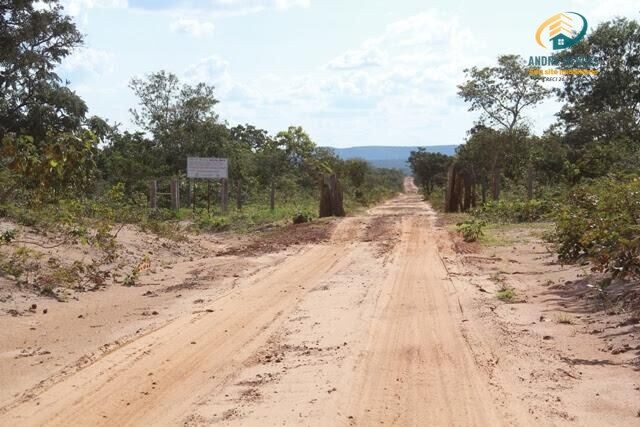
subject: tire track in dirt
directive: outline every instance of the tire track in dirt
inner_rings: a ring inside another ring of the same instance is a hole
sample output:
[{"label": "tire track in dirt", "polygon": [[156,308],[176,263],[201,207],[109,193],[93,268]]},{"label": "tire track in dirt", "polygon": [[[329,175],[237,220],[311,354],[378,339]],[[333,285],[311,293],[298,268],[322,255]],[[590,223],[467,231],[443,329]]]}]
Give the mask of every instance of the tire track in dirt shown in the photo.
[{"label": "tire track in dirt", "polygon": [[279,265],[276,269],[268,269],[252,279],[253,284],[222,298],[212,306],[213,313],[187,318],[181,318],[160,329],[124,346],[38,395],[21,403],[0,416],[0,424],[15,425],[144,425],[177,424],[181,415],[201,396],[212,393],[226,383],[245,360],[266,343],[274,324],[320,279],[331,272],[344,256],[345,245],[317,245]]},{"label": "tire track in dirt", "polygon": [[[371,326],[371,338],[360,364],[360,372],[352,390],[353,396],[357,396],[347,411],[352,414],[354,422],[359,425],[500,425],[481,375],[474,364],[474,360],[459,329],[461,318],[456,298],[445,268],[438,255],[437,242],[438,238],[428,217],[414,214],[403,218],[401,243],[394,261],[395,268],[386,281],[379,312]],[[416,196],[414,203],[421,203]]]},{"label": "tire track in dirt", "polygon": [[315,425],[501,425],[483,375],[476,365],[472,353],[460,330],[461,318],[455,291],[439,255],[438,243],[447,237],[435,228],[435,215],[416,193],[409,180],[407,187],[412,191],[371,209],[368,214],[344,219],[336,226],[329,243],[308,245],[275,266],[265,268],[242,280],[237,288],[208,305],[208,312],[181,316],[168,324],[115,350],[36,395],[27,397],[0,413],[0,425],[38,426],[105,425],[268,425],[280,424]]},{"label": "tire track in dirt", "polygon": [[[238,375],[238,383],[226,387],[204,407],[194,412],[195,425],[221,424],[227,426],[254,425],[434,425],[500,425],[502,421],[497,414],[484,375],[475,364],[471,349],[460,331],[461,319],[457,295],[437,249],[447,235],[435,227],[435,213],[416,195],[403,195],[371,210],[366,218],[350,218],[341,224],[354,224],[338,239],[351,242],[343,264],[317,284],[322,291],[309,294],[291,315],[290,322],[278,329],[278,344],[264,349],[265,353],[277,348],[278,364],[270,359],[245,368]],[[390,241],[393,250],[385,260],[379,257],[381,241]],[[221,413],[230,417],[220,418]]]}]

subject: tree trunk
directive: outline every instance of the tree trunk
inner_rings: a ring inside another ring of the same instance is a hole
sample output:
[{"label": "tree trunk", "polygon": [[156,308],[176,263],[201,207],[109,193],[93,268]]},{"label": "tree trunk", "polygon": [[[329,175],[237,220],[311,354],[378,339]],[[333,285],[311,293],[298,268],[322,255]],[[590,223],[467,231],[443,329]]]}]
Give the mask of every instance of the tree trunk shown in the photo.
[{"label": "tree trunk", "polygon": [[447,174],[447,183],[445,195],[445,212],[456,212],[457,210],[456,205],[457,207],[458,201],[457,203],[458,196],[455,191],[456,187],[456,183],[455,164],[451,164],[448,169]]},{"label": "tree trunk", "polygon": [[463,185],[463,189],[464,195],[462,207],[462,212],[466,212],[472,207],[473,201],[473,188],[472,181],[468,173],[464,172],[463,173],[464,180]]},{"label": "tree trunk", "polygon": [[500,171],[497,167],[493,169],[492,178],[492,197],[494,201],[495,201],[499,200],[500,192],[500,183],[501,185],[500,178]]},{"label": "tree trunk", "polygon": [[239,178],[236,183],[236,205],[238,210],[241,210],[243,205],[242,196],[242,180]]},{"label": "tree trunk", "polygon": [[275,181],[272,181],[271,183],[270,194],[270,210],[273,211],[275,210],[275,193],[276,189],[275,185]]},{"label": "tree trunk", "polygon": [[320,198],[319,217],[340,216],[345,216],[345,213],[343,205],[343,193],[341,185],[335,174],[330,175],[322,175],[320,179]]},{"label": "tree trunk", "polygon": [[529,200],[533,199],[533,183],[534,175],[533,166],[530,161],[527,166],[527,199]]},{"label": "tree trunk", "polygon": [[224,214],[228,213],[229,190],[228,183],[228,179],[224,178],[226,179],[222,179],[221,194],[221,201],[222,211]]}]

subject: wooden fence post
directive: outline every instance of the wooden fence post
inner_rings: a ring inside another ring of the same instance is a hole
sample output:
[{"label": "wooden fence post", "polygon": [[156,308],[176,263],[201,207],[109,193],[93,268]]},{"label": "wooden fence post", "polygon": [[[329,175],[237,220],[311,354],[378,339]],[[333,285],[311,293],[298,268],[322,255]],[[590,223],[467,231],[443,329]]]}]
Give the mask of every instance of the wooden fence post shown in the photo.
[{"label": "wooden fence post", "polygon": [[226,179],[222,179],[221,194],[221,198],[222,212],[226,214],[228,211],[228,180]]},{"label": "wooden fence post", "polygon": [[180,209],[180,203],[179,184],[179,180],[177,179],[173,179],[170,184],[171,209],[176,210],[176,211]]},{"label": "wooden fence post", "polygon": [[196,189],[194,181],[193,182],[193,178],[190,183],[191,193],[191,200],[193,212],[194,214],[196,210]]},{"label": "wooden fence post", "polygon": [[207,211],[210,216],[211,198],[211,181],[209,180],[207,180]]},{"label": "wooden fence post", "polygon": [[149,186],[149,207],[153,209],[157,209],[157,182],[156,180],[152,180]]}]

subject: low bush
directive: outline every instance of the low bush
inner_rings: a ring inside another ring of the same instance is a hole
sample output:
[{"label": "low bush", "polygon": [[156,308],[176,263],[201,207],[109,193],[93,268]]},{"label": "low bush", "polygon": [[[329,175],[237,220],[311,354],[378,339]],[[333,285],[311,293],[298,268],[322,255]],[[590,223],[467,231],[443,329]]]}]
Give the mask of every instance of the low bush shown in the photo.
[{"label": "low bush", "polygon": [[558,245],[557,249],[560,259],[567,262],[586,260],[592,261],[594,271],[610,273],[614,277],[623,277],[629,275],[640,276],[640,179],[636,178],[624,180],[608,177],[577,188],[571,193],[568,202],[558,207],[555,216],[555,229],[551,239]]},{"label": "low bush", "polygon": [[483,234],[482,229],[486,224],[483,220],[471,219],[457,224],[456,228],[458,232],[462,234],[463,240],[466,242],[474,242],[478,240]]},{"label": "low bush", "polygon": [[534,222],[543,220],[548,218],[552,211],[553,204],[546,200],[533,199],[528,201],[518,200],[501,200],[488,202],[476,208],[472,209],[471,214],[477,218],[493,222],[506,223],[513,223]]},{"label": "low bush", "polygon": [[498,290],[497,294],[497,298],[503,301],[508,302],[513,301],[515,297],[515,293],[514,289],[509,287],[505,285],[504,285]]},{"label": "low bush", "polygon": [[424,194],[425,200],[429,201],[433,209],[439,212],[444,212],[445,190],[443,187],[437,187],[429,194]]},{"label": "low bush", "polygon": [[210,216],[205,214],[198,219],[195,224],[198,230],[208,232],[218,232],[228,230],[230,226],[229,220],[225,217],[215,216]]},{"label": "low bush", "polygon": [[293,223],[296,224],[311,222],[313,218],[313,214],[309,212],[305,211],[299,211],[294,214],[294,215],[292,219]]},{"label": "low bush", "polygon": [[1,234],[0,235],[0,245],[5,244],[7,244],[16,239],[16,231],[15,229],[11,229],[6,231]]}]

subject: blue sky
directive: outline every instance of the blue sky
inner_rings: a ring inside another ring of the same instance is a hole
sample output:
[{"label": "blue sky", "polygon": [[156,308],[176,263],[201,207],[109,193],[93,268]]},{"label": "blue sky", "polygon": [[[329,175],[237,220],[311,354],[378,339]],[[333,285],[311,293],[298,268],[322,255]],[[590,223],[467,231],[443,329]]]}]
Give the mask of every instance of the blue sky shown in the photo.
[{"label": "blue sky", "polygon": [[[549,2],[479,1],[356,0],[61,0],[67,12],[73,16],[85,37],[85,46],[66,59],[58,71],[88,103],[90,111],[133,130],[129,110],[137,102],[128,86],[130,79],[163,69],[175,73],[185,82],[205,81],[216,86],[219,116],[231,124],[250,123],[274,133],[291,125],[302,125],[319,145],[342,147],[362,145],[436,145],[461,143],[478,114],[469,112],[456,94],[456,85],[463,81],[463,68],[475,65],[491,65],[499,54],[542,55],[549,53],[537,45],[533,36],[540,23],[557,12],[576,11],[586,16],[591,27],[616,15],[640,19],[638,0],[574,0]],[[539,133],[551,123],[559,105],[552,101],[526,113],[534,129]]]}]

